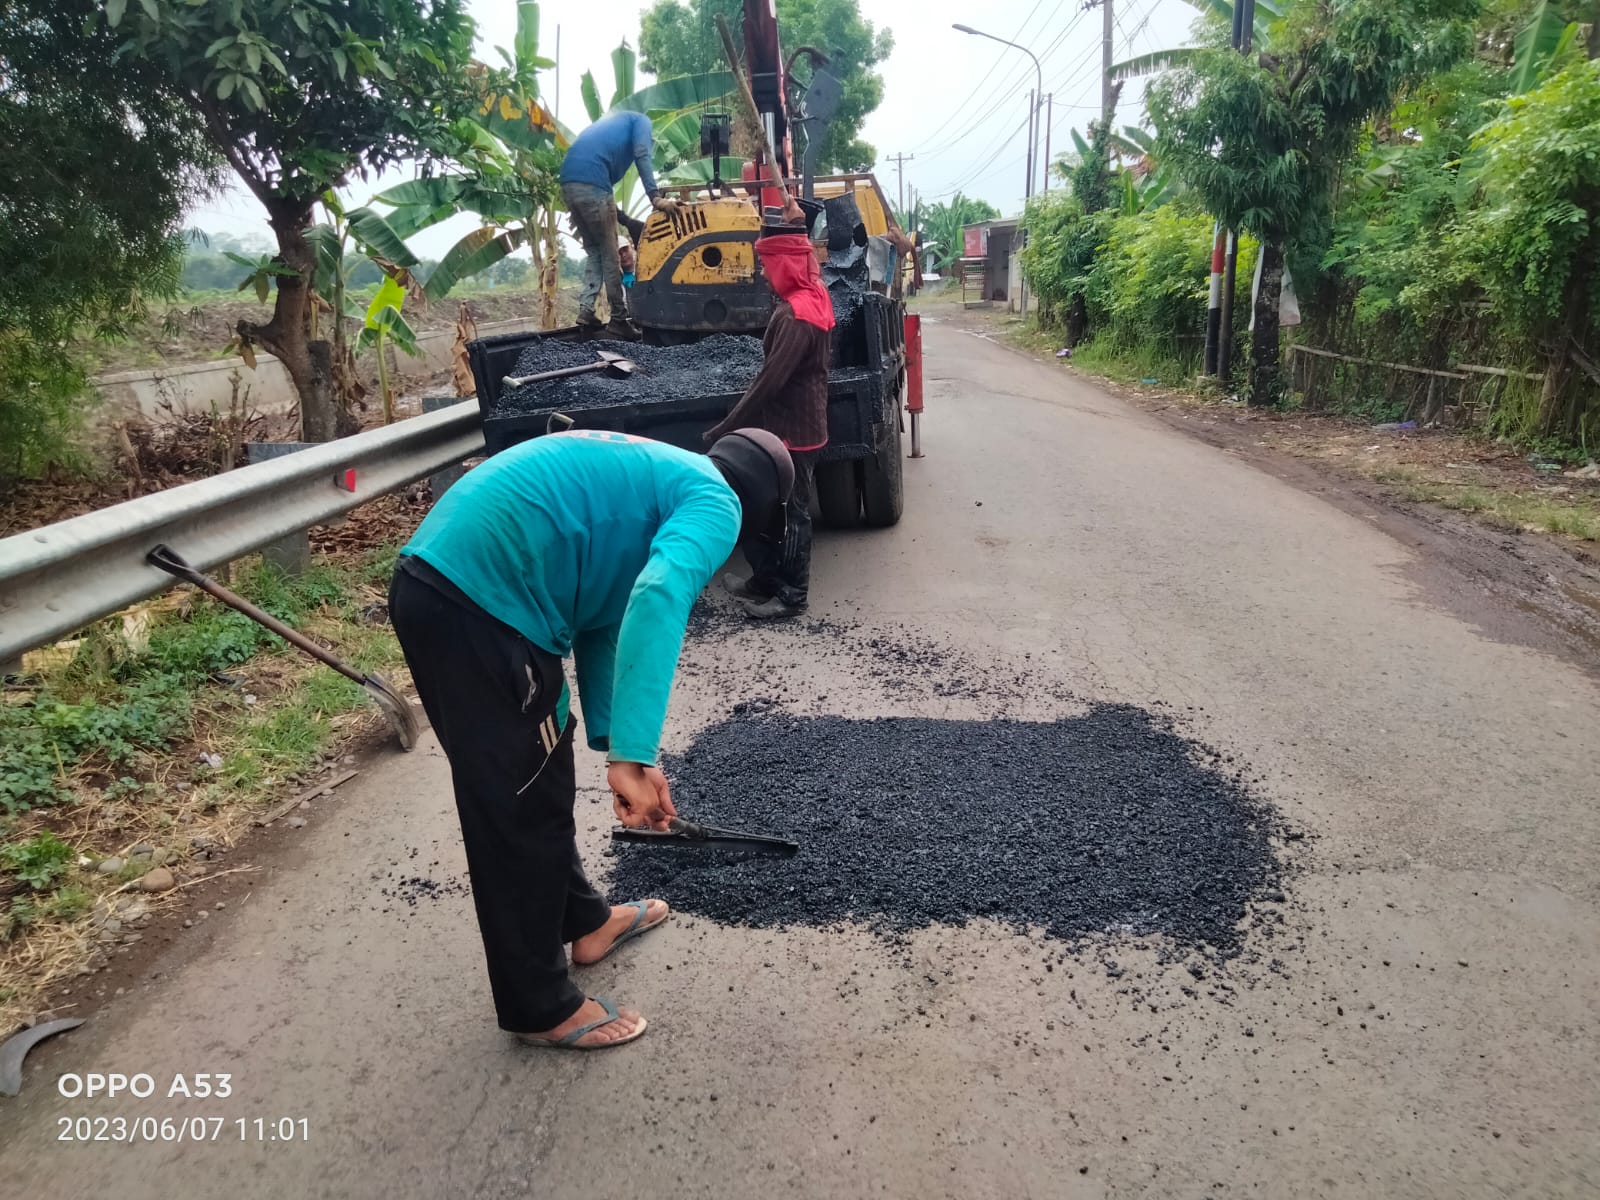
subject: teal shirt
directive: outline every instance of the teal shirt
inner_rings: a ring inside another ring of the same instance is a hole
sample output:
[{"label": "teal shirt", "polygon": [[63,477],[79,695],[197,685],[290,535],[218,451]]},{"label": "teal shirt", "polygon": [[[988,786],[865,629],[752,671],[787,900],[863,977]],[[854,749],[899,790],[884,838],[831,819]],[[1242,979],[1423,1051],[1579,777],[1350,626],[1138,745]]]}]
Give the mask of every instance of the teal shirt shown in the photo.
[{"label": "teal shirt", "polygon": [[552,655],[573,655],[588,743],[614,760],[655,765],[671,687],[692,602],[735,547],[741,523],[739,500],[709,459],[662,443],[603,431],[574,431],[536,438],[495,455],[460,479],[439,499],[403,551],[432,565],[482,608]]}]

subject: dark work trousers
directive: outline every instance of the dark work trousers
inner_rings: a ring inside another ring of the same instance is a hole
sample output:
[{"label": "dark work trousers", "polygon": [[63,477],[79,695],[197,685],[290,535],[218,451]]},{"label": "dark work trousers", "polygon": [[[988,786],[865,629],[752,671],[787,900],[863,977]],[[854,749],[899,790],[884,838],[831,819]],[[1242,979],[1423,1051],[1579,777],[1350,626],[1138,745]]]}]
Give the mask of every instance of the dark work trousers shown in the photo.
[{"label": "dark work trousers", "polygon": [[584,275],[579,298],[579,322],[584,323],[597,320],[596,305],[602,288],[606,295],[612,321],[628,320],[630,315],[622,281],[617,228],[618,211],[612,191],[583,183],[561,184],[561,192],[585,255]]},{"label": "dark work trousers", "polygon": [[543,1033],[573,1015],[586,998],[570,979],[564,946],[602,927],[612,910],[586,879],[577,850],[574,819],[575,777],[573,742],[575,719],[558,728],[558,703],[563,691],[562,663],[461,596],[453,598],[401,566],[390,588],[390,616],[423,706],[450,763],[457,808],[499,1026],[515,1033]]},{"label": "dark work trousers", "polygon": [[790,607],[801,608],[807,605],[812,541],[812,523],[810,505],[814,474],[819,451],[800,451],[791,453],[795,469],[795,482],[787,509],[787,532],[782,546],[761,542],[750,543],[744,551],[752,569],[750,586],[753,591],[776,597]]}]

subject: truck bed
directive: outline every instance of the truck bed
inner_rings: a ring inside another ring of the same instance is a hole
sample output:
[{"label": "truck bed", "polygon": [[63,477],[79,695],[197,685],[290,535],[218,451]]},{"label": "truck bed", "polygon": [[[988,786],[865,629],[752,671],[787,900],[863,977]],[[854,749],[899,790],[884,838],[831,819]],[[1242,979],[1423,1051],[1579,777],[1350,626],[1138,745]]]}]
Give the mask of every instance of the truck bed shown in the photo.
[{"label": "truck bed", "polygon": [[[829,390],[829,444],[822,454],[823,462],[865,458],[875,454],[881,441],[888,393],[898,394],[904,359],[902,306],[884,297],[867,294],[848,309],[848,320],[835,327]],[[501,335],[469,342],[468,351],[482,413],[487,452],[491,454],[551,430],[551,414],[563,412],[558,402],[543,410],[504,413],[497,408],[504,380],[525,348],[544,339],[575,341],[581,336],[576,326],[542,332]],[[713,392],[700,396],[656,402],[641,401],[565,412],[575,427],[629,432],[696,451],[703,450],[702,433],[723,419],[740,397],[740,392]]]}]

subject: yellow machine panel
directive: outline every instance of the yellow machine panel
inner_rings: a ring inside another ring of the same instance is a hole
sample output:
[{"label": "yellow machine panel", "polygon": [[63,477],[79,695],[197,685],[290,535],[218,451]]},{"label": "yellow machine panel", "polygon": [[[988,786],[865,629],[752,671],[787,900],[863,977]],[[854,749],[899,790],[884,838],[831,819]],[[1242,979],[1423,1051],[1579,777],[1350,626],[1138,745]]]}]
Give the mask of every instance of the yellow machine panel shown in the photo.
[{"label": "yellow machine panel", "polygon": [[[673,264],[673,279],[688,257],[678,253],[690,241],[701,247],[709,242],[725,246],[740,243],[752,245],[760,229],[760,218],[753,205],[743,199],[722,198],[688,202],[673,216],[655,211],[648,219],[640,239],[636,275],[641,280],[654,279],[675,257],[681,261]],[[712,274],[697,278],[695,282],[714,283],[725,280],[748,282],[753,278],[754,260],[753,253],[746,259],[747,269],[743,276]],[[706,263],[702,254],[696,256],[708,271],[718,271],[716,263]]]},{"label": "yellow machine panel", "polygon": [[753,241],[733,241],[729,240],[704,244],[684,255],[672,273],[671,283],[683,285],[712,286],[724,284],[751,283],[755,281],[757,264]]},{"label": "yellow machine panel", "polygon": [[[760,274],[753,246],[761,231],[761,217],[754,200],[744,195],[710,198],[704,185],[677,185],[662,189],[683,204],[677,214],[652,213],[646,222],[637,249],[636,283],[629,301],[633,316],[645,330],[670,338],[721,331],[757,333],[764,328],[772,306],[772,294]],[[868,236],[884,236],[894,229],[890,209],[874,176],[865,174],[819,177],[814,181],[815,197],[820,201],[851,194]]]}]

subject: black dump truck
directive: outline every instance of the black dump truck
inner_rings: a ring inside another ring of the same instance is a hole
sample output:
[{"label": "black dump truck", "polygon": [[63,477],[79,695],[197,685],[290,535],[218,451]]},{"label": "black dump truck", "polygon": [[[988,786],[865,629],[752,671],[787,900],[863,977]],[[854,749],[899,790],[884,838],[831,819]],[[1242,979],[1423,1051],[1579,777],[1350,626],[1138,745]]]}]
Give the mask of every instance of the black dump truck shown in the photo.
[{"label": "black dump truck", "polygon": [[[650,438],[699,452],[704,449],[702,434],[726,416],[743,393],[740,368],[751,378],[760,361],[760,339],[722,333],[704,343],[706,391],[684,380],[682,367],[673,368],[676,378],[653,379],[651,361],[665,363],[668,347],[612,347],[639,359],[634,372],[621,386],[602,390],[578,381],[598,378],[589,375],[545,384],[535,392],[504,386],[508,376],[517,378],[518,362],[541,357],[529,349],[557,349],[545,343],[566,343],[577,360],[597,357],[575,328],[504,335],[469,342],[468,351],[482,417],[487,454],[492,455],[525,440],[567,427],[612,430]],[[903,426],[907,381],[904,302],[873,292],[834,293],[836,322],[832,337],[829,397],[829,439],[816,472],[816,499],[823,523],[835,527],[895,525],[903,512]]]}]

